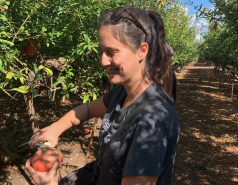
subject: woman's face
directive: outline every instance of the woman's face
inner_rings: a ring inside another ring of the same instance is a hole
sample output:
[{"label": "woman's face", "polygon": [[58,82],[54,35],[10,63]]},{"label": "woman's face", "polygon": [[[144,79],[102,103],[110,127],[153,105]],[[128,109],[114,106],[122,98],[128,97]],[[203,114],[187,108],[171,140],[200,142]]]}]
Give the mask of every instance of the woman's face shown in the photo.
[{"label": "woman's face", "polygon": [[133,51],[125,44],[121,42],[114,37],[111,32],[112,26],[108,25],[110,26],[104,26],[100,28],[99,33],[99,49],[101,54],[100,59],[102,66],[106,68],[108,72],[110,82],[113,84],[133,84],[137,79],[137,81],[142,79],[142,73],[144,69],[144,62],[142,62],[142,58],[140,53],[139,50],[135,51]]}]

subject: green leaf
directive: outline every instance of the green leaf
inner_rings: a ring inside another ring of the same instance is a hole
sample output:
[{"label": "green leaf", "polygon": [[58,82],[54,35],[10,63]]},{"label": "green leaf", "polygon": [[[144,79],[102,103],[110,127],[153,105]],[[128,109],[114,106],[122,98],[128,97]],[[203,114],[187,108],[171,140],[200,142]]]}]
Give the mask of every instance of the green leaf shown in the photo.
[{"label": "green leaf", "polygon": [[89,45],[86,45],[83,47],[84,51],[88,46]]},{"label": "green leaf", "polygon": [[88,44],[90,43],[90,39],[86,34],[83,35],[85,40]]},{"label": "green leaf", "polygon": [[46,67],[45,68],[47,75],[51,75],[52,77],[53,73],[52,70]]},{"label": "green leaf", "polygon": [[52,98],[52,93],[49,89],[48,91],[48,96],[51,101]]},{"label": "green leaf", "polygon": [[87,85],[91,85],[89,86],[93,87],[92,83],[89,83],[88,81]]},{"label": "green leaf", "polygon": [[98,49],[97,51],[94,47],[93,50],[96,52],[94,53],[98,53]]},{"label": "green leaf", "polygon": [[52,70],[48,68],[43,66],[44,65],[40,65],[39,67],[39,71],[43,69],[45,69],[45,70],[47,74],[47,75],[51,75],[52,76],[53,75],[53,71]]},{"label": "green leaf", "polygon": [[6,40],[0,39],[0,43],[1,42],[11,45],[9,46],[13,46],[15,44],[11,42]]},{"label": "green leaf", "polygon": [[1,88],[7,95],[14,99],[15,99],[15,98],[11,96],[8,92]]},{"label": "green leaf", "polygon": [[70,89],[70,92],[73,92],[77,90],[77,87],[73,87],[75,88]]},{"label": "green leaf", "polygon": [[31,89],[34,96],[35,98],[38,94],[38,90],[34,89],[34,84],[31,84]]},{"label": "green leaf", "polygon": [[22,86],[18,88],[15,88],[11,89],[22,93],[28,93],[29,91],[28,92],[29,86]]},{"label": "green leaf", "polygon": [[43,25],[42,30],[42,32],[48,31],[47,30]]},{"label": "green leaf", "polygon": [[15,49],[13,53],[11,55],[13,58],[18,51],[18,49]]},{"label": "green leaf", "polygon": [[35,80],[38,80],[39,75],[39,71],[36,64],[33,64],[34,68],[35,76]]},{"label": "green leaf", "polygon": [[97,99],[97,96],[94,92],[93,95],[93,101]]},{"label": "green leaf", "polygon": [[52,88],[56,87],[57,85],[61,83],[61,81],[59,81],[55,82],[52,86]]},{"label": "green leaf", "polygon": [[22,77],[20,77],[20,81],[23,85],[24,83],[24,78]]},{"label": "green leaf", "polygon": [[[0,19],[2,19],[4,21],[8,21],[8,20],[5,16],[1,15],[0,14]],[[1,39],[0,38],[0,40],[1,40]]]},{"label": "green leaf", "polygon": [[19,33],[25,32],[24,31],[24,27],[23,25],[19,31]]},{"label": "green leaf", "polygon": [[78,54],[81,55],[82,55],[84,51],[85,50],[80,50],[82,51]]},{"label": "green leaf", "polygon": [[8,33],[4,31],[2,32],[0,32],[0,35],[4,35],[8,37],[9,39]]},{"label": "green leaf", "polygon": [[3,66],[2,64],[2,60],[0,58],[0,71]]},{"label": "green leaf", "polygon": [[10,73],[7,73],[4,85],[4,87],[7,85],[12,78],[13,77],[13,73],[12,72],[8,72]]},{"label": "green leaf", "polygon": [[88,94],[87,96],[86,94],[83,98],[83,103],[87,103],[89,100]]},{"label": "green leaf", "polygon": [[80,47],[86,44],[87,43],[80,43],[78,46]]},{"label": "green leaf", "polygon": [[39,72],[40,70],[46,68],[42,65],[40,65],[38,69],[39,69]]}]

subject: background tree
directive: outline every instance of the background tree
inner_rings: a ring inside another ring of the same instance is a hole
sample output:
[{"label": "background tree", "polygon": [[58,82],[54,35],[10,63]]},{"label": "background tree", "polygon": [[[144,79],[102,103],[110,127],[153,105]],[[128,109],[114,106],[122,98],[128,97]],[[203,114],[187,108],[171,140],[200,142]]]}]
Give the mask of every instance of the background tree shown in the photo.
[{"label": "background tree", "polygon": [[237,23],[238,17],[237,13],[238,11],[238,2],[231,0],[214,0],[210,1],[214,4],[214,9],[205,9],[201,6],[197,7],[198,11],[198,16],[205,18],[209,23],[209,29],[207,33],[204,37],[204,42],[200,45],[199,49],[200,55],[200,60],[208,61],[214,63],[217,69],[221,69],[221,73],[220,78],[221,80],[220,85],[221,85],[224,74],[229,75],[231,79],[232,83],[232,91],[231,100],[233,95],[234,80],[238,78],[237,74],[238,60],[238,49],[237,45],[238,41],[238,21]]}]

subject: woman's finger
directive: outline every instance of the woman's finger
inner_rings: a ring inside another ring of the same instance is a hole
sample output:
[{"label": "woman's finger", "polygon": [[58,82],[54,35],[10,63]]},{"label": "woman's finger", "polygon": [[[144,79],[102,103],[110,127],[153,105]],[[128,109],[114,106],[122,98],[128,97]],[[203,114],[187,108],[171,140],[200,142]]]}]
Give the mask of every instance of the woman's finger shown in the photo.
[{"label": "woman's finger", "polygon": [[44,136],[42,135],[38,132],[34,134],[31,138],[28,144],[29,145],[31,149],[35,149],[34,145],[36,144],[34,143],[40,143],[38,142],[44,141]]},{"label": "woman's finger", "polygon": [[31,179],[32,184],[37,185],[34,180],[33,178],[32,181]]},{"label": "woman's finger", "polygon": [[25,164],[25,168],[31,176],[35,174],[36,173],[38,172],[34,170],[31,165],[31,159],[33,158],[31,158],[27,160]]},{"label": "woman's finger", "polygon": [[51,175],[57,175],[57,171],[59,166],[59,157],[56,157],[54,162],[49,172],[47,172]]},{"label": "woman's finger", "polygon": [[28,169],[30,166],[31,162],[31,158],[30,158],[26,161],[25,165],[25,169]]}]

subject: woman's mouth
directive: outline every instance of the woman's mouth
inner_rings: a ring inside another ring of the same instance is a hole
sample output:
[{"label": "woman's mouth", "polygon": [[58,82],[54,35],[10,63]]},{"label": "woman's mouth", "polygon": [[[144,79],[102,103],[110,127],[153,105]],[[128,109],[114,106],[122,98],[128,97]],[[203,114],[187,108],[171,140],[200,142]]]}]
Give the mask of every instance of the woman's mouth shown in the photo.
[{"label": "woman's mouth", "polygon": [[106,71],[108,71],[108,74],[113,74],[117,72],[119,70],[117,69],[111,69]]}]

